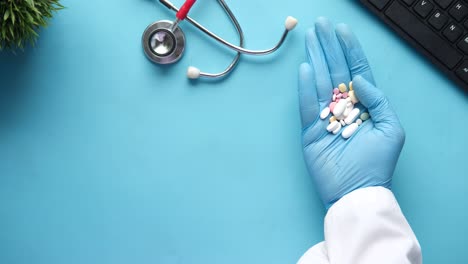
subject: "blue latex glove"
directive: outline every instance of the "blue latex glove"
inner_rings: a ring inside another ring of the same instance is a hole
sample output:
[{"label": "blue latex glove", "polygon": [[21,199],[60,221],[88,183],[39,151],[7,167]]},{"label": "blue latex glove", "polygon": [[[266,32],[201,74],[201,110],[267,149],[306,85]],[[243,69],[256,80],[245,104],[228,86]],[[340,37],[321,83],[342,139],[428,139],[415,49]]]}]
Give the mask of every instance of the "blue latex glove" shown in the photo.
[{"label": "blue latex glove", "polygon": [[[381,186],[391,189],[392,176],[405,139],[405,133],[396,115],[383,93],[375,87],[374,79],[366,58],[358,41],[348,26],[340,23],[335,30],[331,22],[325,18],[319,18],[315,25],[315,29],[310,29],[306,35],[306,44],[309,63],[303,63],[299,70],[299,86],[300,108],[303,130],[303,151],[308,170],[313,179],[322,201],[327,209],[345,195],[357,189],[372,186]],[[341,132],[335,136],[325,129],[329,123],[328,118],[322,121],[319,117],[319,112],[330,104],[332,95],[332,89],[342,83],[348,84],[351,80],[356,94],[360,101],[358,107],[362,109],[367,108],[372,118],[364,122],[353,136],[346,140],[341,137]]]}]

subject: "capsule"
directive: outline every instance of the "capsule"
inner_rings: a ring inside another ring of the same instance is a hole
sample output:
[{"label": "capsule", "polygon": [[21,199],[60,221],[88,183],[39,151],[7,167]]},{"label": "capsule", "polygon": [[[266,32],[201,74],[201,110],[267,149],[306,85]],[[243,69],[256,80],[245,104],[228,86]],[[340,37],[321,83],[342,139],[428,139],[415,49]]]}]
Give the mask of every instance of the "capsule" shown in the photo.
[{"label": "capsule", "polygon": [[350,98],[353,103],[356,104],[359,102],[359,101],[355,94],[354,90],[352,90],[348,92],[348,98]]},{"label": "capsule", "polygon": [[327,118],[330,113],[330,109],[331,108],[327,107],[323,109],[320,114],[320,118],[323,120],[323,119]]},{"label": "capsule", "polygon": [[333,110],[333,114],[338,117],[342,115],[345,110],[347,105],[347,101],[345,100],[340,100],[335,106]]},{"label": "capsule", "polygon": [[354,123],[348,126],[343,130],[342,134],[341,134],[344,139],[348,139],[349,138],[356,132],[358,128],[358,124],[356,123]]},{"label": "capsule", "polygon": [[336,135],[337,134],[339,133],[342,127],[340,123],[338,123],[338,126],[332,133]]},{"label": "capsule", "polygon": [[348,115],[344,121],[345,121],[345,123],[349,125],[349,124],[353,123],[356,118],[358,118],[359,114],[360,114],[360,110],[358,108],[354,108]]},{"label": "capsule", "polygon": [[341,124],[337,121],[334,121],[327,126],[327,131],[332,132],[336,130],[337,129],[341,128]]}]

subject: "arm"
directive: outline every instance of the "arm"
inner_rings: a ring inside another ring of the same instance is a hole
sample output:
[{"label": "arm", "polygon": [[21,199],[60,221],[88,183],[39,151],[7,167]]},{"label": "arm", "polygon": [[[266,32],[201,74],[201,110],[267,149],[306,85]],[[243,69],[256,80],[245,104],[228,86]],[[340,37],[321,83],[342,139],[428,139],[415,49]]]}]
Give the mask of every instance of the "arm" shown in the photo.
[{"label": "arm", "polygon": [[[299,93],[303,133],[303,149],[307,167],[325,207],[329,209],[325,219],[325,241],[310,249],[300,260],[299,264],[318,263],[422,263],[422,258],[419,244],[391,191],[392,176],[405,139],[404,132],[396,115],[383,93],[375,87],[374,79],[366,58],[359,43],[347,25],[338,25],[336,31],[327,19],[319,18],[314,29],[308,31],[306,38],[307,51],[309,62],[301,65],[299,72]],[[349,139],[329,133],[326,129],[329,123],[328,118],[323,120],[319,118],[320,111],[331,103],[332,89],[342,83],[348,83],[352,80],[355,95],[361,100],[354,106],[370,113],[371,119],[363,123]]]}]

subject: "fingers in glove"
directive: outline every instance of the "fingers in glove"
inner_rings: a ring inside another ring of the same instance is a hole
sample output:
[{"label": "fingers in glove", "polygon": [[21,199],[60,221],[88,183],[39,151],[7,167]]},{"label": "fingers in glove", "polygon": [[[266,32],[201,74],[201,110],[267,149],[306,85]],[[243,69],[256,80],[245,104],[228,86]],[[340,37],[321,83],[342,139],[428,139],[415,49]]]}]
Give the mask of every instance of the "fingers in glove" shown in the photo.
[{"label": "fingers in glove", "polygon": [[331,91],[333,87],[330,77],[330,75],[325,57],[319,41],[315,32],[314,28],[307,30],[306,37],[306,50],[310,65],[313,69],[315,73],[315,77],[317,93],[318,100],[322,109],[331,102]]},{"label": "fingers in glove", "polygon": [[327,18],[319,17],[315,25],[316,33],[321,45],[328,67],[333,86],[334,87],[338,87],[339,84],[343,83],[347,84],[351,79],[350,72],[347,64],[346,59],[341,46],[336,35],[333,25]]},{"label": "fingers in glove", "polygon": [[336,27],[336,34],[343,51],[352,78],[359,75],[361,76],[372,84],[375,85],[374,77],[370,68],[368,62],[367,58],[358,40],[353,32],[349,26],[345,24],[338,24]]},{"label": "fingers in glove", "polygon": [[302,63],[299,68],[299,97],[300,111],[302,123],[302,127],[305,128],[310,126],[318,119],[320,108],[317,95],[316,76],[313,68],[307,63]]}]

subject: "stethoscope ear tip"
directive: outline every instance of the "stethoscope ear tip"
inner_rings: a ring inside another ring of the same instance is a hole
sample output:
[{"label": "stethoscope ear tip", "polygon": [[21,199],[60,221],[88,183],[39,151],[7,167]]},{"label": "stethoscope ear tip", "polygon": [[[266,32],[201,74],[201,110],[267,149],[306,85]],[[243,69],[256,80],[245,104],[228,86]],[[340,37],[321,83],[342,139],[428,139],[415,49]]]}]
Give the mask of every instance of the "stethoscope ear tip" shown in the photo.
[{"label": "stethoscope ear tip", "polygon": [[200,69],[196,68],[197,67],[190,66],[189,68],[188,66],[187,73],[187,77],[190,79],[198,79],[200,76]]},{"label": "stethoscope ear tip", "polygon": [[285,28],[289,31],[293,30],[296,26],[298,22],[299,21],[295,18],[291,16],[288,16],[286,19],[285,24]]}]

